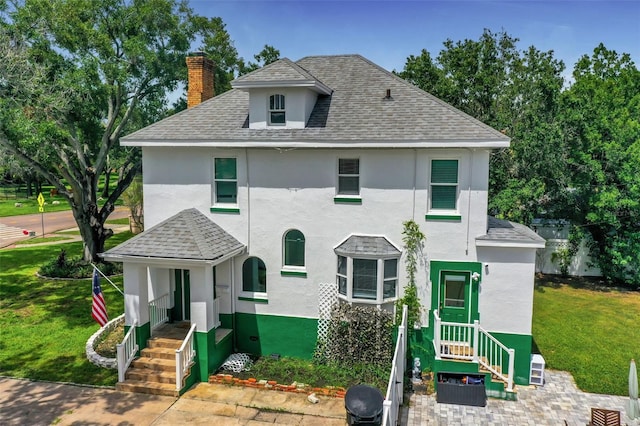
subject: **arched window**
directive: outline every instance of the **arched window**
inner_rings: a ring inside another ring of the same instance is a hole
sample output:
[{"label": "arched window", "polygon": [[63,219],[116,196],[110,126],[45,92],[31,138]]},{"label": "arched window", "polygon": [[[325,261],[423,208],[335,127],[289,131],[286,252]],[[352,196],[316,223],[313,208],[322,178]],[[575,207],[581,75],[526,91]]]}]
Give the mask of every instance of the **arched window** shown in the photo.
[{"label": "arched window", "polygon": [[242,273],[243,291],[250,292],[266,293],[266,267],[263,261],[256,257],[250,257],[243,262]]},{"label": "arched window", "polygon": [[269,97],[269,125],[285,125],[286,123],[285,100],[285,96],[281,94],[274,94]]},{"label": "arched window", "polygon": [[305,267],[305,236],[298,230],[294,229],[285,233],[284,240],[284,265],[288,266]]}]

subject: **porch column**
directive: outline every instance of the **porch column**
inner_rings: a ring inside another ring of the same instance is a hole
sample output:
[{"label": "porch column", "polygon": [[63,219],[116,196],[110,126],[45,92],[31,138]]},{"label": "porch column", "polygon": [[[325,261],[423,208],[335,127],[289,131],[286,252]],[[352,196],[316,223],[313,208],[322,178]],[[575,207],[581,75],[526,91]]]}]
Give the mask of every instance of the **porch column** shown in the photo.
[{"label": "porch column", "polygon": [[127,263],[123,263],[123,276],[125,299],[125,327],[129,327],[135,322],[137,325],[136,335],[140,349],[145,348],[147,340],[150,336],[148,293],[149,286],[148,282],[147,267],[143,265]]},{"label": "porch column", "polygon": [[192,324],[196,324],[195,342],[199,371],[199,380],[207,383],[209,375],[215,367],[216,357],[214,307],[213,268],[209,265],[202,267],[190,269],[190,299],[191,320]]}]

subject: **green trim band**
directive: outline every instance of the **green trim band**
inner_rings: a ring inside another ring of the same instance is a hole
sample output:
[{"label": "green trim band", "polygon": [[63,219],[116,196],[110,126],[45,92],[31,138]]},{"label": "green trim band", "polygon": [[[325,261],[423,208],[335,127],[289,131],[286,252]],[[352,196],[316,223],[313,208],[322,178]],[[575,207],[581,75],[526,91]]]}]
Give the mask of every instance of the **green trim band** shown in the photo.
[{"label": "green trim band", "polygon": [[239,208],[227,207],[211,207],[209,212],[222,213],[240,213],[240,209]]},{"label": "green trim band", "polygon": [[243,301],[253,302],[260,303],[268,304],[268,300],[266,299],[256,298],[244,297],[240,296],[239,295],[238,300]]},{"label": "green trim band", "polygon": [[362,204],[362,198],[358,197],[334,197],[334,203],[343,204]]},{"label": "green trim band", "polygon": [[442,215],[432,214],[428,214],[424,216],[426,221],[432,220],[441,221],[454,221],[461,222],[461,215]]},{"label": "green trim band", "polygon": [[280,272],[282,277],[283,276],[302,277],[307,277],[307,272],[299,271],[281,270]]}]

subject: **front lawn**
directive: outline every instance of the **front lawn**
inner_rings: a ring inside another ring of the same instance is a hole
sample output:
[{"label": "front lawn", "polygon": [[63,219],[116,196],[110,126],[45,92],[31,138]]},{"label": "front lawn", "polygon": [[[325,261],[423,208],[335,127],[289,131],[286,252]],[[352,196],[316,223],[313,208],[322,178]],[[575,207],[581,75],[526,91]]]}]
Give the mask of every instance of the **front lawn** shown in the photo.
[{"label": "front lawn", "polygon": [[[82,254],[82,242],[0,250],[0,375],[52,381],[59,381],[98,385],[114,385],[117,380],[117,372],[95,366],[87,361],[85,353],[86,340],[100,327],[91,317],[92,292],[91,279],[75,280],[50,280],[38,278],[35,273],[43,263],[57,256],[61,249],[65,249],[69,255],[76,256]],[[104,278],[101,282],[109,316],[113,318],[123,313],[124,299]],[[131,237],[129,232],[114,235],[107,242],[108,248],[112,247]],[[117,277],[111,280],[122,288],[122,277]]]},{"label": "front lawn", "polygon": [[545,359],[547,368],[570,371],[579,388],[587,392],[606,394],[628,395],[628,383],[629,363],[632,358],[640,360],[640,293],[634,291],[616,290],[599,286],[597,281],[573,278],[541,277],[537,281],[534,297],[533,333],[534,340]]}]

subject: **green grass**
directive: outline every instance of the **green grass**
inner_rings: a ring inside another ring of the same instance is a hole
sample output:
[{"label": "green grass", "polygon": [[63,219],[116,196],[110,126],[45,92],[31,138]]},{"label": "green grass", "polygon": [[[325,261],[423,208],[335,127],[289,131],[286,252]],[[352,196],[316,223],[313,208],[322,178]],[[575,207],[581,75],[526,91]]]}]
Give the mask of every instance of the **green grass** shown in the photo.
[{"label": "green grass", "polygon": [[[82,251],[82,242],[75,242],[45,246],[18,248],[0,251],[0,375],[43,380],[69,382],[98,385],[114,385],[117,380],[117,371],[96,367],[87,361],[85,353],[86,340],[98,329],[98,325],[91,317],[91,280],[49,280],[36,278],[35,273],[42,264],[56,256],[63,247],[71,255],[80,255]],[[110,319],[123,313],[123,297],[103,279],[102,286]],[[109,248],[131,237],[130,232],[114,235],[106,242]],[[111,279],[122,288],[122,276]]]},{"label": "green grass", "polygon": [[[36,197],[32,197],[30,198],[11,199],[5,200],[0,200],[0,217],[14,216],[39,213],[39,206]],[[51,197],[47,194],[43,194],[45,200],[48,204],[44,206],[44,212],[52,212],[70,210],[69,203],[59,196]],[[54,199],[61,203],[57,205],[51,204]],[[15,203],[21,203],[22,207],[16,207]]]},{"label": "green grass", "polygon": [[544,357],[548,368],[571,372],[579,388],[586,392],[621,395],[628,395],[628,381],[629,363],[632,358],[640,359],[640,325],[638,321],[640,309],[640,293],[595,286],[593,282],[586,280],[545,277],[538,280],[534,296],[533,335],[535,343]]}]

